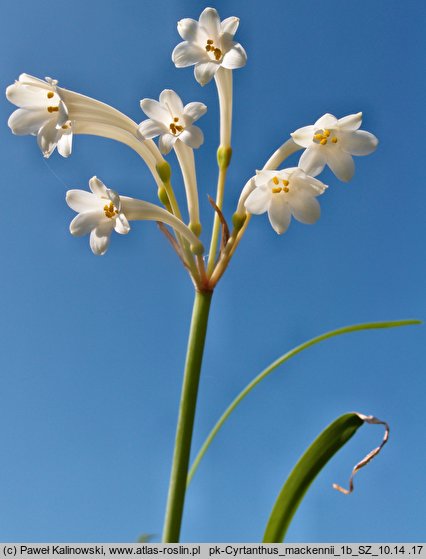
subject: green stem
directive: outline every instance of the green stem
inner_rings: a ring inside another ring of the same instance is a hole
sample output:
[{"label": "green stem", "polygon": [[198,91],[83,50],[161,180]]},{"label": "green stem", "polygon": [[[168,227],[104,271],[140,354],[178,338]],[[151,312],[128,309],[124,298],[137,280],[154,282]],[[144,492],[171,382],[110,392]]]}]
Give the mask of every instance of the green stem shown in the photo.
[{"label": "green stem", "polygon": [[[207,268],[207,274],[210,275],[214,268],[217,248],[219,237],[221,223],[219,217],[216,212],[214,216],[214,221],[211,240]],[[216,204],[221,211],[223,204],[224,193],[227,171],[227,166],[219,166],[219,172],[217,189]]]},{"label": "green stem", "polygon": [[186,481],[188,469],[195,412],[200,374],[212,292],[196,292],[195,296],[189,336],[179,412],[169,489],[162,541],[166,543],[177,543],[179,539],[186,489]]},{"label": "green stem", "polygon": [[251,391],[260,382],[282,364],[304,350],[316,344],[333,337],[353,332],[366,330],[398,327],[412,325],[421,324],[421,321],[415,320],[406,320],[382,322],[365,323],[343,327],[323,334],[309,340],[297,346],[280,357],[266,368],[248,384],[244,390],[237,396],[225,411],[209,434],[197,455],[188,474],[187,485],[189,485],[204,455],[215,437],[223,425],[234,410],[239,404]]}]

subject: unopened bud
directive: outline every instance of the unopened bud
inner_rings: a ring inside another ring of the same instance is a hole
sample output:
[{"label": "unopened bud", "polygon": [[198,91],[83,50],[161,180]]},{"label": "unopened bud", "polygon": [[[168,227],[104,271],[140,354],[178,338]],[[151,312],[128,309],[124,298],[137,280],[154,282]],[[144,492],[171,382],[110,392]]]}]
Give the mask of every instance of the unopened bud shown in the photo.
[{"label": "unopened bud", "polygon": [[159,176],[163,183],[170,181],[171,175],[171,170],[170,166],[167,161],[162,161],[162,162],[156,165],[157,173],[158,171]]},{"label": "unopened bud", "polygon": [[224,169],[226,169],[229,165],[231,160],[232,154],[232,148],[228,146],[221,146],[218,148],[217,155],[217,159],[219,168]]}]

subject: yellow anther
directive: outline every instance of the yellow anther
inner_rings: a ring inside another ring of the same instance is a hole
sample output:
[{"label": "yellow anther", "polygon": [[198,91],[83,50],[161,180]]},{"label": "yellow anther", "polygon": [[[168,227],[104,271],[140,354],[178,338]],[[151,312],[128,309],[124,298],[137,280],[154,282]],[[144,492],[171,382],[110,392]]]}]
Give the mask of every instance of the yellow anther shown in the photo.
[{"label": "yellow anther", "polygon": [[326,145],[327,143],[327,139],[325,138],[323,138],[320,142],[321,145]]},{"label": "yellow anther", "polygon": [[68,125],[64,124],[64,126],[63,124],[61,128],[65,130],[68,129]]},{"label": "yellow anther", "polygon": [[319,141],[323,139],[323,135],[319,133],[314,135],[314,139]]},{"label": "yellow anther", "polygon": [[289,181],[284,179],[282,181],[285,187],[286,185],[286,188],[289,184]]},{"label": "yellow anther", "polygon": [[279,180],[278,177],[274,176],[272,180],[275,185],[278,185],[279,184]]},{"label": "yellow anther", "polygon": [[48,112],[50,113],[59,111],[59,107],[58,107],[51,106],[47,107]]},{"label": "yellow anther", "polygon": [[331,133],[330,130],[326,129],[324,131],[324,135],[327,139],[329,137]]},{"label": "yellow anther", "polygon": [[113,218],[116,215],[118,215],[118,210],[117,212],[112,202],[110,202],[110,205],[106,204],[103,209],[104,209],[105,216],[109,218]]},{"label": "yellow anther", "polygon": [[282,189],[281,187],[274,187],[273,189],[272,187],[272,192],[275,193],[279,193],[283,190]]},{"label": "yellow anther", "polygon": [[216,60],[220,60],[221,56],[222,56],[222,52],[219,48],[215,48],[214,51],[214,55]]},{"label": "yellow anther", "polygon": [[337,137],[333,137],[331,140],[333,143],[337,143],[338,140]]},{"label": "yellow anther", "polygon": [[52,99],[50,98],[54,97],[54,93],[51,91],[50,90],[47,94],[47,98]]},{"label": "yellow anther", "polygon": [[183,126],[180,125],[176,125],[175,128],[178,132],[182,132],[183,130]]},{"label": "yellow anther", "polygon": [[174,117],[174,122],[178,122],[179,121],[179,117]]},{"label": "yellow anther", "polygon": [[208,53],[210,50],[214,50],[212,49],[214,48],[209,45],[206,45],[205,49]]},{"label": "yellow anther", "polygon": [[173,123],[172,122],[169,126],[170,129],[173,134],[176,134],[176,125]]},{"label": "yellow anther", "polygon": [[286,194],[287,193],[291,190],[287,187],[284,187],[283,190]]},{"label": "yellow anther", "polygon": [[207,39],[207,44],[211,44],[210,45],[214,43],[214,41],[210,39],[208,41]]}]

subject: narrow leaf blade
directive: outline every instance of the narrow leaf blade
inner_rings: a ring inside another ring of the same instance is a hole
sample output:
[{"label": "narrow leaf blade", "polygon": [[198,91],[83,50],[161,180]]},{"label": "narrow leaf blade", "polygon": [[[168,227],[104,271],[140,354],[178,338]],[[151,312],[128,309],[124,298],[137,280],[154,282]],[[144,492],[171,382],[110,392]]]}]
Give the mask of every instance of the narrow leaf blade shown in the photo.
[{"label": "narrow leaf blade", "polygon": [[348,413],[338,418],[332,423],[319,435],[302,456],[288,477],[275,503],[268,521],[263,539],[263,543],[277,543],[282,542],[292,519],[308,488],[322,469],[344,444],[346,444],[364,422],[363,416],[356,413]]}]

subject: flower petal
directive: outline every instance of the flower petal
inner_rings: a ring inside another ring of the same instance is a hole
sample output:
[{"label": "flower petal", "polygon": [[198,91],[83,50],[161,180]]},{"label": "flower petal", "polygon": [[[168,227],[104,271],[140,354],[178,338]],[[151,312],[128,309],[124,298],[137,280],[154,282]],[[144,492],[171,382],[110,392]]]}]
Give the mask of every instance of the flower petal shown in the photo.
[{"label": "flower petal", "polygon": [[71,155],[72,149],[72,143],[73,135],[70,129],[69,131],[62,134],[57,143],[57,149],[59,154],[64,157],[68,157]]},{"label": "flower petal", "polygon": [[75,189],[69,191],[67,191],[66,196],[66,202],[70,208],[77,212],[84,212],[91,211],[96,209],[98,210],[102,207],[98,197],[91,192]]},{"label": "flower petal", "polygon": [[320,206],[316,198],[307,194],[297,194],[291,197],[289,202],[293,216],[299,221],[306,224],[312,224],[316,222],[319,218],[321,213]]},{"label": "flower petal", "polygon": [[184,106],[183,112],[184,116],[190,118],[191,123],[197,120],[206,113],[207,109],[206,105],[200,102],[192,102]]},{"label": "flower petal", "polygon": [[287,230],[291,220],[291,212],[288,204],[284,195],[280,194],[275,194],[272,198],[268,213],[269,220],[274,230],[279,234],[283,234]]},{"label": "flower petal", "polygon": [[183,67],[187,67],[198,63],[208,61],[209,57],[206,51],[201,47],[195,43],[185,41],[178,44],[174,49],[172,53],[172,61],[174,62],[175,66],[179,68]]},{"label": "flower petal", "polygon": [[320,129],[335,128],[337,124],[337,119],[334,115],[327,113],[326,114],[316,121],[314,125],[316,129]]},{"label": "flower petal", "polygon": [[104,255],[108,248],[110,240],[110,236],[112,232],[114,225],[113,220],[109,220],[108,224],[103,224],[93,229],[90,235],[90,246],[93,253],[97,255]]},{"label": "flower petal", "polygon": [[355,168],[354,167],[354,162],[352,156],[339,149],[328,149],[327,152],[327,164],[338,179],[344,182],[348,182],[353,176]]},{"label": "flower petal", "polygon": [[169,122],[170,118],[169,111],[157,101],[153,99],[145,98],[140,103],[142,109],[149,118],[160,123],[164,123],[167,127]]},{"label": "flower petal", "polygon": [[222,67],[229,69],[234,69],[242,67],[246,64],[247,60],[247,55],[244,49],[241,44],[235,43],[231,49],[225,54],[222,60]]},{"label": "flower petal", "polygon": [[339,135],[341,138],[341,149],[350,154],[360,156],[370,154],[376,150],[378,143],[378,139],[372,134],[366,131],[360,130],[350,131],[352,132],[341,131]]},{"label": "flower petal", "polygon": [[97,227],[100,221],[104,215],[101,211],[97,210],[98,211],[91,211],[80,213],[71,221],[70,226],[70,233],[74,236],[82,236],[87,234],[95,228]]},{"label": "flower petal", "polygon": [[67,123],[68,119],[68,110],[65,104],[61,99],[58,105],[59,109],[56,124],[57,128],[59,128]]},{"label": "flower petal", "polygon": [[41,127],[49,118],[46,114],[46,111],[41,109],[34,110],[20,109],[16,109],[9,118],[8,125],[14,134],[19,135],[36,134]]},{"label": "flower petal", "polygon": [[116,219],[114,228],[117,233],[121,234],[125,234],[129,233],[130,229],[130,226],[128,221],[126,217],[123,213],[119,213]]},{"label": "flower petal", "polygon": [[270,181],[277,175],[279,174],[279,172],[275,170],[261,170],[256,172],[254,179],[256,186],[259,187],[265,185]]},{"label": "flower petal", "polygon": [[263,213],[267,211],[271,202],[272,194],[271,190],[268,188],[260,188],[258,187],[253,190],[247,198],[244,205],[247,211],[252,214],[258,215]]},{"label": "flower petal", "polygon": [[48,89],[52,89],[50,84],[49,84],[45,81],[41,79],[25,73],[21,73],[19,77],[19,82],[24,85],[32,85],[41,88]]},{"label": "flower petal", "polygon": [[141,122],[138,128],[139,133],[144,140],[151,139],[167,131],[167,127],[162,123],[154,120],[148,119],[142,122]]},{"label": "flower petal", "polygon": [[174,135],[167,133],[163,134],[159,137],[159,149],[162,154],[168,154],[172,148],[177,138]]},{"label": "flower petal", "polygon": [[9,101],[19,107],[30,108],[44,108],[47,114],[47,104],[58,105],[60,98],[56,93],[51,99],[47,97],[47,93],[52,93],[38,87],[23,85],[19,82],[15,82],[6,89],[6,96]]},{"label": "flower petal", "polygon": [[227,33],[233,36],[236,32],[238,28],[239,24],[239,18],[238,18],[234,16],[227,18],[221,22],[221,29],[222,33]]},{"label": "flower petal", "polygon": [[290,134],[294,142],[299,145],[306,148],[312,144],[315,131],[315,125],[310,125],[298,129],[294,132]]},{"label": "flower petal", "polygon": [[58,131],[56,128],[56,122],[53,120],[49,120],[41,127],[38,133],[37,138],[38,144],[44,156],[44,157],[48,158],[52,153],[57,145],[58,135]]},{"label": "flower petal", "polygon": [[199,127],[195,126],[189,126],[179,135],[179,139],[187,145],[195,149],[200,147],[204,141],[204,136],[202,131]]},{"label": "flower petal", "polygon": [[314,144],[306,149],[303,153],[299,161],[298,166],[307,174],[314,177],[323,171],[326,162],[325,150],[319,149],[324,146],[318,146]]},{"label": "flower petal", "polygon": [[199,24],[196,20],[189,18],[185,18],[178,21],[177,28],[179,35],[186,41],[197,41]]},{"label": "flower petal", "polygon": [[89,180],[89,185],[90,189],[95,196],[99,198],[108,199],[109,199],[108,194],[108,190],[104,183],[98,178],[98,177],[94,176]]},{"label": "flower petal", "polygon": [[198,83],[203,86],[207,84],[213,77],[217,71],[219,69],[220,65],[214,62],[208,61],[210,62],[204,62],[196,64],[194,70],[194,74],[196,79]]},{"label": "flower petal", "polygon": [[338,120],[338,125],[341,130],[351,131],[352,130],[357,130],[361,126],[362,120],[362,112],[357,113],[349,115]]},{"label": "flower petal", "polygon": [[221,30],[220,19],[218,13],[214,8],[209,7],[204,9],[200,16],[199,20],[199,24],[205,29],[210,39],[214,40],[218,38],[220,34]]},{"label": "flower petal", "polygon": [[160,103],[168,108],[171,113],[171,116],[174,117],[183,115],[184,109],[181,99],[177,93],[173,90],[169,89],[166,89],[161,92],[159,99]]}]

